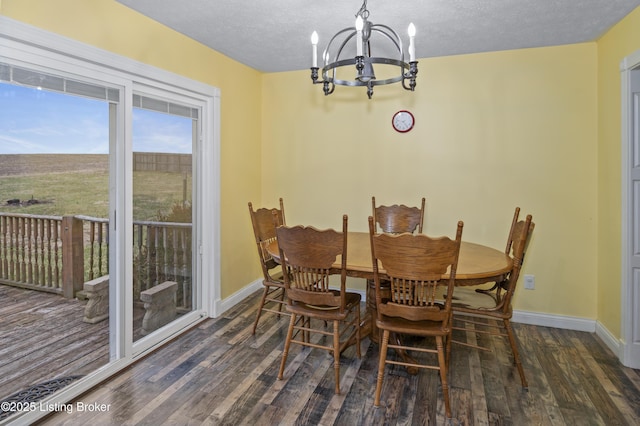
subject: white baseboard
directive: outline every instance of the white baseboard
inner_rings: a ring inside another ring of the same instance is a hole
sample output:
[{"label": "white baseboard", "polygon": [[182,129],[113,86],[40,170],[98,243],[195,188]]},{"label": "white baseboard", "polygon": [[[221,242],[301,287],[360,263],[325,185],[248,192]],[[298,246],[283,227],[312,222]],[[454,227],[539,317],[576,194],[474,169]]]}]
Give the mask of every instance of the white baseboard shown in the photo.
[{"label": "white baseboard", "polygon": [[614,336],[604,325],[597,321],[596,326],[596,333],[606,345],[619,358],[617,359],[622,359],[622,355],[623,347],[622,341]]},{"label": "white baseboard", "polygon": [[596,320],[558,315],[514,310],[512,322],[534,325],[558,328],[589,332],[596,332]]},{"label": "white baseboard", "polygon": [[[518,323],[588,332],[595,332],[612,351],[620,358],[622,347],[621,341],[614,336],[606,327],[596,320],[559,315],[514,310],[512,321]],[[216,312],[220,315],[242,301],[245,298],[262,288],[262,279],[257,279],[230,296],[216,302]],[[361,295],[365,301],[366,291],[358,291]]]},{"label": "white baseboard", "polygon": [[216,308],[214,312],[219,316],[239,303],[244,299],[262,288],[262,279],[257,279],[233,294],[227,298],[216,301]]}]

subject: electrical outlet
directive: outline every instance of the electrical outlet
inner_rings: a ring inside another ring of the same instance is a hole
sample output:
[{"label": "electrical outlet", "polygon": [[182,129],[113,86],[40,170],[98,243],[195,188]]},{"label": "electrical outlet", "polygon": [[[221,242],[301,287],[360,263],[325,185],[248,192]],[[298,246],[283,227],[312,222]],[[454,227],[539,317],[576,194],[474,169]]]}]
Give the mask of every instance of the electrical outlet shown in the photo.
[{"label": "electrical outlet", "polygon": [[527,289],[531,290],[535,289],[535,276],[533,275],[524,275],[524,288]]}]

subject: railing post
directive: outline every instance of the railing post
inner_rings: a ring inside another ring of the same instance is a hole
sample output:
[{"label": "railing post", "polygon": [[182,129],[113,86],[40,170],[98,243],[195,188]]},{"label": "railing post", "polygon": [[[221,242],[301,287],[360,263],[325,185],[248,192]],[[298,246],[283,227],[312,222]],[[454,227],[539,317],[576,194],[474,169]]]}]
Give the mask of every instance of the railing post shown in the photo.
[{"label": "railing post", "polygon": [[63,263],[63,296],[66,298],[75,298],[75,293],[83,289],[84,277],[84,260],[83,237],[83,221],[73,216],[63,216],[62,221],[62,247]]}]

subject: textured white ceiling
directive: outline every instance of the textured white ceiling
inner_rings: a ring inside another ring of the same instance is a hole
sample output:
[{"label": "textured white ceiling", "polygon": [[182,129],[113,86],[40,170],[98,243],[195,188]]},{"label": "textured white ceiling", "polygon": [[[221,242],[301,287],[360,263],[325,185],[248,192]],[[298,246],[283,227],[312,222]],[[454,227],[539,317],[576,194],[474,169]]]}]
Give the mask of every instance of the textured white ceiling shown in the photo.
[{"label": "textured white ceiling", "polygon": [[[407,25],[412,21],[416,26],[416,57],[421,58],[577,43],[595,40],[640,4],[639,0],[370,0],[366,3],[372,23],[389,25],[405,38]],[[319,1],[289,0],[187,0],[117,0],[122,4],[131,8],[236,60],[260,71],[271,72],[307,69],[310,65],[311,57],[310,34],[316,29],[320,36],[320,51],[337,30],[354,25],[356,12],[360,9],[363,0],[329,0]]]}]

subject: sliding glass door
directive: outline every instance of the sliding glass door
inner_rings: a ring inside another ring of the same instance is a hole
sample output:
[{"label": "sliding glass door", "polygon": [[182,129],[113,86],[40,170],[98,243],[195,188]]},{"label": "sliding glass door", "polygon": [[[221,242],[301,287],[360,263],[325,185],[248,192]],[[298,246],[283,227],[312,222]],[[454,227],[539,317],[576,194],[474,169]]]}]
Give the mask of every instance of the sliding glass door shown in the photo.
[{"label": "sliding glass door", "polygon": [[[219,300],[219,90],[205,84],[16,22],[0,17],[0,166],[0,289],[2,324],[0,328],[0,398],[56,378],[48,392],[37,397],[46,404],[59,404],[71,401],[179,333],[215,314]],[[7,414],[28,425],[48,413],[31,411]],[[5,385],[9,377],[15,378],[12,389]],[[7,418],[0,412],[0,422]]]}]

